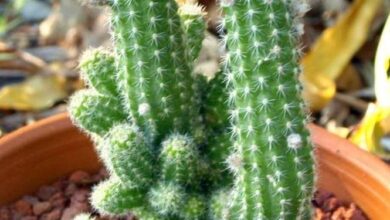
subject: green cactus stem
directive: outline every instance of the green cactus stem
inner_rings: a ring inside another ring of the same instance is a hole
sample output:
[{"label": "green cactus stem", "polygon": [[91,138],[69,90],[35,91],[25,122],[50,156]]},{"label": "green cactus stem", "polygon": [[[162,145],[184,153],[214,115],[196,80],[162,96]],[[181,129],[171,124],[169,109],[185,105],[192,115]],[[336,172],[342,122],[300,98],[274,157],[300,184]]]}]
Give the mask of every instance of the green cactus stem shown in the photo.
[{"label": "green cactus stem", "polygon": [[231,119],[233,124],[234,148],[235,153],[230,157],[230,165],[235,174],[235,185],[230,206],[230,219],[310,219],[310,202],[313,189],[314,163],[311,144],[309,140],[309,134],[306,128],[307,121],[303,102],[300,95],[301,89],[298,79],[300,71],[298,64],[299,52],[296,45],[298,36],[301,32],[301,26],[297,20],[302,12],[307,9],[307,5],[298,0],[266,0],[262,1],[242,0],[221,0],[221,4],[226,15],[223,23],[227,31],[225,38],[229,52],[226,57],[226,79],[230,84],[229,98],[232,103]]},{"label": "green cactus stem", "polygon": [[180,211],[181,207],[183,206],[184,200],[186,195],[184,190],[181,186],[174,183],[167,183],[161,182],[151,189],[149,193],[149,201],[154,210],[159,213],[159,215],[166,217],[173,216],[177,215]]},{"label": "green cactus stem", "polygon": [[190,195],[186,198],[182,208],[179,213],[179,215],[182,219],[187,220],[200,220],[205,218],[206,208],[207,210],[206,202],[204,197],[197,194],[192,194],[194,195]]},{"label": "green cactus stem", "polygon": [[104,147],[106,149],[102,151],[108,155],[101,156],[104,158],[108,168],[111,168],[113,173],[118,177],[125,186],[140,189],[147,189],[153,181],[154,171],[154,165],[152,161],[154,160],[151,148],[144,139],[144,136],[135,125],[127,124],[120,124],[113,127],[105,138]]},{"label": "green cactus stem", "polygon": [[158,215],[159,214],[155,212],[150,210],[146,210],[142,208],[140,208],[132,210],[132,214],[133,212],[139,219],[146,220],[164,220],[167,218],[164,218]]},{"label": "green cactus stem", "polygon": [[179,9],[179,14],[181,18],[185,35],[184,34],[185,43],[188,45],[187,50],[187,55],[188,59],[194,61],[198,58],[200,51],[202,47],[202,42],[205,37],[205,33],[206,25],[204,19],[204,12],[202,7],[196,4],[187,4],[182,5]]},{"label": "green cactus stem", "polygon": [[222,72],[218,72],[214,78],[210,80],[204,104],[205,111],[206,123],[208,127],[214,130],[223,130],[230,125],[229,122],[229,117],[228,88],[225,82],[225,77]]},{"label": "green cactus stem", "polygon": [[101,183],[94,188],[91,198],[92,203],[93,207],[97,208],[102,214],[124,214],[129,213],[131,209],[135,208],[140,207],[145,203],[145,192],[134,188],[129,188],[123,185],[119,179],[113,177],[106,181]]},{"label": "green cactus stem", "polygon": [[209,216],[209,218],[214,220],[223,219],[229,219],[228,212],[229,214],[229,208],[227,204],[230,199],[231,199],[229,191],[226,189],[220,189],[214,193],[210,201]]},{"label": "green cactus stem", "polygon": [[119,123],[126,120],[127,116],[123,113],[120,101],[114,97],[99,94],[95,91],[91,89],[83,90],[78,92],[72,96],[69,105],[69,110],[72,121],[77,125],[86,131],[94,133],[99,135],[103,135],[110,130],[110,129],[114,124]]},{"label": "green cactus stem", "polygon": [[120,91],[125,100],[125,106],[136,124],[152,139],[160,140],[167,131],[190,132],[199,109],[196,105],[196,98],[194,94],[194,80],[192,76],[192,61],[188,60],[185,44],[186,39],[177,10],[177,5],[174,0],[152,0],[138,1],[119,0],[111,2],[113,34],[117,46],[116,51],[118,59],[118,75]]},{"label": "green cactus stem", "polygon": [[219,187],[221,186],[228,187],[232,182],[232,177],[229,172],[228,165],[226,161],[230,154],[233,148],[232,143],[229,132],[227,130],[221,133],[213,132],[209,133],[208,143],[208,147],[206,151],[207,158],[209,163],[209,172],[211,172],[209,175],[213,184]]},{"label": "green cactus stem", "polygon": [[160,155],[161,165],[162,178],[167,181],[183,185],[193,185],[199,182],[199,173],[200,156],[197,147],[192,139],[187,136],[180,135],[174,134],[162,143],[162,151]]},{"label": "green cactus stem", "polygon": [[95,49],[84,53],[80,63],[81,77],[86,81],[88,86],[95,89],[97,91],[102,94],[112,96],[118,96],[117,88],[116,83],[116,74],[115,59],[113,55],[108,52],[101,49]]}]

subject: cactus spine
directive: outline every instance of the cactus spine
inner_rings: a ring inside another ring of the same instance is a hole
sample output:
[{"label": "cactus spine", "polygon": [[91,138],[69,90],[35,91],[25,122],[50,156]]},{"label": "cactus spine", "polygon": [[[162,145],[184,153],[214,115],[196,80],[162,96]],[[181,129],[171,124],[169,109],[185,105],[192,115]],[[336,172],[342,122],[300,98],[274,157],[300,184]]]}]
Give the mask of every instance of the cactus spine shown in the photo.
[{"label": "cactus spine", "polygon": [[304,105],[300,97],[301,88],[298,79],[300,71],[298,64],[299,51],[296,46],[297,38],[301,31],[301,27],[297,19],[308,6],[298,0],[264,0],[260,1],[244,0],[221,0],[221,5],[226,15],[223,23],[227,31],[225,38],[229,52],[226,57],[226,79],[230,84],[229,98],[232,104],[231,116],[233,125],[234,145],[234,154],[230,156],[230,165],[235,174],[235,185],[231,196],[233,201],[223,215],[225,219],[310,219],[310,201],[312,194],[314,178],[314,164],[309,134],[305,127],[307,122],[304,110]]}]

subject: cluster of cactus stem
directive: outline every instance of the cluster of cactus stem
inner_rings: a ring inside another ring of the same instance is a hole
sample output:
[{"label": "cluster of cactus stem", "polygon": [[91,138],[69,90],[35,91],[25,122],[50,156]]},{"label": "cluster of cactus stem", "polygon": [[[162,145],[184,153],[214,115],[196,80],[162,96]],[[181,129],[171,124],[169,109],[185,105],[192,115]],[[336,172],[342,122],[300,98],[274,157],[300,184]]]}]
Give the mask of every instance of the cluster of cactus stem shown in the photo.
[{"label": "cluster of cactus stem", "polygon": [[[92,205],[103,214],[120,215],[132,212],[142,220],[153,220],[240,219],[244,220],[261,219],[308,219],[310,214],[309,204],[313,183],[313,161],[299,88],[296,42],[296,37],[299,32],[293,18],[297,16],[291,8],[296,1],[290,0],[221,0],[226,17],[222,25],[227,31],[225,38],[228,50],[224,74],[219,72],[214,79],[208,80],[193,72],[193,65],[199,54],[205,31],[204,11],[197,4],[189,3],[180,6],[173,0],[98,0],[111,8],[112,35],[115,43],[114,51],[99,49],[87,52],[81,60],[80,68],[88,88],[75,94],[70,101],[69,110],[72,120],[94,140],[97,151],[110,173],[110,178],[95,187],[91,197]],[[86,215],[79,219],[89,219]]]}]

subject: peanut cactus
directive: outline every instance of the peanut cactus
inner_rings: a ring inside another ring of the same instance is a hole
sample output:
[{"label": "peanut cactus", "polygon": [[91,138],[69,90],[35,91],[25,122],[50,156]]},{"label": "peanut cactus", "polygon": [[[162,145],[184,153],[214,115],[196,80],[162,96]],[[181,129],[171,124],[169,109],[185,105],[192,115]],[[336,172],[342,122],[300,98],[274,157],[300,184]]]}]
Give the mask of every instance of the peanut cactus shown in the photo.
[{"label": "peanut cactus", "polygon": [[99,154],[111,175],[109,179],[95,187],[91,197],[92,205],[103,214],[120,215],[131,212],[143,220],[156,220],[287,219],[308,219],[310,214],[309,204],[313,183],[313,161],[302,102],[299,97],[300,89],[297,79],[299,69],[297,64],[298,52],[295,46],[296,38],[299,32],[294,19],[298,15],[290,7],[296,2],[292,0],[266,0],[262,1],[242,0],[221,0],[226,16],[224,24],[227,30],[226,40],[229,52],[226,61],[225,74],[219,73],[209,82],[202,76],[193,74],[193,65],[199,54],[205,29],[202,7],[190,2],[179,7],[174,0],[93,0],[93,2],[111,7],[112,34],[115,44],[113,53],[100,49],[85,53],[80,64],[82,76],[89,88],[75,94],[70,101],[69,110],[72,121],[93,138]]},{"label": "peanut cactus", "polygon": [[[81,74],[89,88],[79,92],[72,97],[69,106],[70,115],[74,123],[93,138],[96,144],[97,150],[111,175],[109,179],[95,187],[91,197],[92,205],[100,212],[105,214],[120,215],[132,212],[141,219],[193,220],[207,218],[209,209],[209,198],[213,192],[223,186],[228,188],[232,182],[224,159],[230,154],[230,139],[222,123],[228,121],[227,109],[218,112],[218,106],[225,107],[221,98],[226,96],[221,73],[219,74],[217,83],[209,82],[202,76],[193,74],[193,65],[200,52],[205,30],[202,8],[195,4],[184,4],[179,8],[174,0],[106,0],[93,2],[106,5],[112,9],[111,26],[115,47],[113,52],[97,49],[85,53],[80,63]],[[217,118],[218,122],[203,123],[207,120],[205,114]],[[214,99],[220,102],[214,107]],[[216,145],[211,149],[210,144]],[[205,94],[210,91],[210,96]]]},{"label": "peanut cactus", "polygon": [[234,186],[230,195],[231,201],[229,205],[223,208],[217,202],[213,205],[220,211],[218,215],[225,219],[310,219],[310,202],[313,190],[314,174],[314,161],[308,132],[306,128],[307,120],[301,95],[301,89],[298,77],[300,70],[298,65],[299,51],[297,47],[297,39],[302,32],[299,18],[308,6],[299,0],[264,0],[260,1],[244,0],[221,0],[221,5],[225,14],[223,25],[226,29],[225,41],[229,51],[226,57],[226,80],[229,84],[229,99],[232,104],[231,116],[233,125],[232,130],[234,138],[234,152],[229,158],[231,168],[235,175]]}]

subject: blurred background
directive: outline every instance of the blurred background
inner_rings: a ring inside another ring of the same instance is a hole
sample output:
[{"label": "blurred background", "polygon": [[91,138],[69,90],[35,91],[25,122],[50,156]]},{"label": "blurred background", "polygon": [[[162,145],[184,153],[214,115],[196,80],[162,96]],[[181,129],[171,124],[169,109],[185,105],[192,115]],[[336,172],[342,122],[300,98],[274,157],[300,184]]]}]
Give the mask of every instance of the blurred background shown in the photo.
[{"label": "blurred background", "polygon": [[[389,62],[390,58],[390,33],[387,33],[387,41],[378,46],[390,8],[390,0],[308,0],[312,8],[304,18],[304,33],[301,44],[304,54],[301,61],[304,72],[301,79],[305,87],[304,96],[308,103],[315,123],[338,135],[351,140],[362,148],[386,159],[390,159],[390,100]],[[65,112],[68,98],[72,93],[84,86],[78,72],[78,59],[85,49],[96,47],[111,47],[112,43],[109,32],[108,10],[102,7],[98,8],[80,4],[80,0],[0,0],[0,135],[4,135],[20,127],[60,112]],[[207,17],[209,28],[202,52],[197,64],[196,71],[211,77],[219,68],[218,64],[223,53],[218,44],[219,33],[216,29],[221,15],[214,0],[200,0],[208,12]],[[377,50],[386,51],[384,56],[374,69]],[[380,83],[374,80],[380,78],[388,79]],[[177,0],[180,4],[186,0]]]}]

